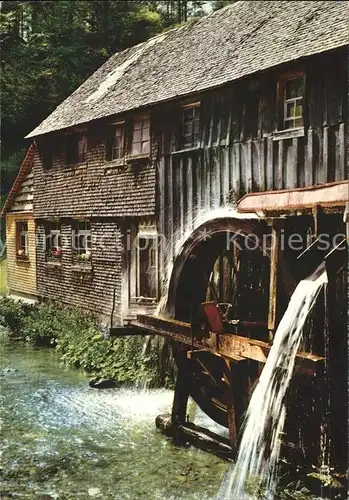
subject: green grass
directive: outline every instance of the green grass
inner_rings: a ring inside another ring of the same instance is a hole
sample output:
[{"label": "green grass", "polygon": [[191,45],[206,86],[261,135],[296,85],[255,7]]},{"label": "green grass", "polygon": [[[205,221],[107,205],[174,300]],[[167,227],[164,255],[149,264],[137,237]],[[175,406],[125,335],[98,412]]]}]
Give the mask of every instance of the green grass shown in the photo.
[{"label": "green grass", "polygon": [[7,270],[6,259],[1,259],[0,262],[0,293],[4,293],[7,292]]}]

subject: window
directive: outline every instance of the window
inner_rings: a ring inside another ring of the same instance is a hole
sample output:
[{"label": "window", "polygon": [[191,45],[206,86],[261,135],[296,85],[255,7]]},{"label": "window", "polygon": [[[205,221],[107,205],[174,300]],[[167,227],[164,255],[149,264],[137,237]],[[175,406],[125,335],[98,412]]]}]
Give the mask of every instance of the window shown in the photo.
[{"label": "window", "polygon": [[28,223],[25,221],[16,221],[16,255],[17,259],[22,260],[29,260],[29,256],[28,233]]},{"label": "window", "polygon": [[124,123],[118,123],[108,127],[108,130],[106,140],[106,157],[107,161],[122,159],[124,156]]},{"label": "window", "polygon": [[66,162],[68,165],[72,164],[85,163],[87,156],[87,138],[86,133],[83,132],[79,133],[74,133],[66,136]]},{"label": "window", "polygon": [[83,262],[91,260],[91,233],[90,222],[85,220],[75,221],[75,227],[73,231],[73,243],[72,241],[73,248],[73,252],[74,260]]},{"label": "window", "polygon": [[157,234],[138,233],[137,238],[137,298],[142,299],[146,299],[156,301],[158,297],[158,241]]},{"label": "window", "polygon": [[304,88],[304,75],[299,75],[299,74],[287,79],[283,79],[280,83],[281,96],[283,100],[283,119],[282,128],[285,130],[303,127],[303,110]]},{"label": "window", "polygon": [[193,105],[187,106],[183,108],[182,121],[182,144],[183,148],[193,148],[199,146],[200,140],[200,104],[198,103]]},{"label": "window", "polygon": [[47,138],[45,140],[37,141],[37,145],[43,168],[45,169],[49,169],[52,167],[53,161],[53,150],[54,146],[52,138],[51,139]]},{"label": "window", "polygon": [[128,233],[128,249],[130,250],[129,273],[129,286],[130,298],[132,302],[140,303],[141,302],[154,304],[159,298],[159,267],[158,246],[159,238],[154,220],[148,219],[137,225],[132,225]]},{"label": "window", "polygon": [[131,149],[131,155],[145,155],[150,153],[150,117],[142,117],[137,119],[133,123],[133,131]]},{"label": "window", "polygon": [[52,261],[60,261],[62,256],[61,232],[60,223],[58,222],[49,222],[46,229],[46,259]]}]

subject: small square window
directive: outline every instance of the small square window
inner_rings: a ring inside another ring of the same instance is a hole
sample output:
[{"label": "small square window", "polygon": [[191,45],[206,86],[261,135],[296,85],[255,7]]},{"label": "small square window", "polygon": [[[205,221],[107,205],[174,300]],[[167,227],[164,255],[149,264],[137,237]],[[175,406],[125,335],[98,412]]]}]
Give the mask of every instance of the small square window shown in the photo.
[{"label": "small square window", "polygon": [[73,260],[79,262],[87,262],[91,260],[91,229],[90,222],[86,220],[78,220],[80,221],[75,221],[72,234],[72,242],[73,256]]},{"label": "small square window", "polygon": [[86,133],[83,132],[79,133],[74,133],[66,136],[66,163],[69,165],[83,163],[85,163],[87,158],[87,138]]},{"label": "small square window", "polygon": [[150,117],[143,117],[138,119],[134,120],[133,125],[133,129],[131,149],[131,155],[145,155],[150,154]]},{"label": "small square window", "polygon": [[28,221],[16,221],[16,258],[19,260],[29,260],[29,251],[28,230]]},{"label": "small square window", "polygon": [[282,117],[280,121],[280,128],[287,130],[303,127],[303,110],[304,92],[305,82],[304,75],[297,74],[288,78],[281,79],[279,85],[280,110]]},{"label": "small square window", "polygon": [[107,161],[122,159],[124,156],[124,123],[120,123],[109,126],[108,129],[106,141],[106,157]]},{"label": "small square window", "polygon": [[193,148],[199,146],[200,140],[200,107],[199,104],[183,107],[182,122],[182,146],[184,149],[189,148]]}]

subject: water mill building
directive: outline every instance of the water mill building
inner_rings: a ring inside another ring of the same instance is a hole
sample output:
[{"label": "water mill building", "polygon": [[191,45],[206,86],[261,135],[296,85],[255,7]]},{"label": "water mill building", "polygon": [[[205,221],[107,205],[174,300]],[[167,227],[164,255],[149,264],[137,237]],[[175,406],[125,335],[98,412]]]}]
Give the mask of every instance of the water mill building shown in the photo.
[{"label": "water mill building", "polygon": [[[326,258],[329,277],[326,319],[323,308],[318,305],[296,360],[297,379],[287,438],[310,456],[313,463],[318,462],[325,438],[333,464],[343,467],[346,461],[347,409],[346,286],[347,252],[344,247],[348,221],[348,4],[340,1],[304,1],[298,2],[238,1],[204,18],[171,30],[113,56],[26,137],[32,141],[28,154],[32,160],[25,160],[5,208],[9,228],[7,233],[10,289],[94,311],[111,331],[133,328],[170,337],[180,372],[172,421],[185,422],[186,391],[216,421],[229,428],[232,444],[236,442],[248,395],[266,359],[275,331],[297,282],[310,274]],[[16,229],[27,224],[29,234],[35,223],[36,247],[22,263]],[[324,401],[318,398],[326,366],[332,377],[325,383],[332,405],[328,435],[323,436]],[[259,241],[272,235],[270,249],[253,252],[243,246],[252,234]],[[234,322],[228,331],[216,304],[228,304]],[[29,185],[33,203],[17,211],[20,191]],[[36,269],[36,281],[28,293],[20,269]],[[296,233],[300,237],[297,249],[281,243]],[[153,318],[159,306],[167,321]],[[202,329],[203,318],[213,337]],[[329,244],[318,245],[324,234]]]}]

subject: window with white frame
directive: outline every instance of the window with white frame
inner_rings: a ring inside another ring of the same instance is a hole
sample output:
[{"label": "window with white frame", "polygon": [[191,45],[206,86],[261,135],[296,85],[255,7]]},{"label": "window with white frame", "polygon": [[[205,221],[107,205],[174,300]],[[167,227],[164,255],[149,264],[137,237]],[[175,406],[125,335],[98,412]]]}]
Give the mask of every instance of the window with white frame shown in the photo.
[{"label": "window with white frame", "polygon": [[60,222],[56,221],[51,221],[47,223],[46,230],[46,260],[60,261],[62,256],[61,230]]},{"label": "window with white frame", "polygon": [[131,155],[135,156],[140,155],[146,155],[150,154],[150,116],[136,118],[133,122],[133,127],[131,149]]},{"label": "window with white frame", "polygon": [[181,147],[185,149],[189,148],[193,148],[199,146],[200,140],[200,103],[195,103],[183,107],[182,118],[182,143]]},{"label": "window with white frame", "polygon": [[158,300],[159,292],[159,267],[158,244],[158,233],[155,225],[151,224],[141,224],[137,227],[133,227],[132,232],[133,243],[131,249],[130,276],[130,288],[131,300],[138,302],[147,302],[154,303]]},{"label": "window with white frame", "polygon": [[106,157],[107,161],[118,160],[123,159],[124,155],[125,133],[124,135],[125,126],[124,122],[120,122],[108,126],[106,141]]},{"label": "window with white frame", "polygon": [[285,130],[293,129],[303,127],[303,108],[305,80],[304,74],[296,74],[289,77],[283,78],[279,83],[281,92],[280,93],[280,97],[282,100],[282,120],[281,127]]},{"label": "window with white frame", "polygon": [[85,220],[77,220],[74,222],[73,233],[73,239],[72,243],[73,247],[73,254],[74,260],[83,262],[91,260],[91,226],[89,221]]},{"label": "window with white frame", "polygon": [[29,260],[29,249],[28,228],[28,221],[16,221],[16,258],[19,260]]}]

